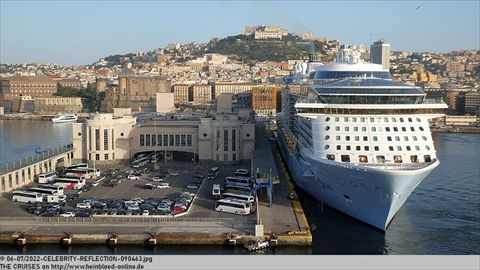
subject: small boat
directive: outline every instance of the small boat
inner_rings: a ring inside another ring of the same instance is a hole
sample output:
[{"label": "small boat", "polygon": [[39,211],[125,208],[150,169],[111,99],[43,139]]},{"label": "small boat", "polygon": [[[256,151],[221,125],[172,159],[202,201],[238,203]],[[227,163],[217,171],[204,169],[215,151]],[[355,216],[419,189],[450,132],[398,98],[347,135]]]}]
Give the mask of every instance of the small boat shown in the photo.
[{"label": "small boat", "polygon": [[74,122],[78,120],[78,118],[74,115],[59,115],[52,118],[52,121],[55,123],[57,123]]},{"label": "small boat", "polygon": [[251,240],[253,241],[248,241],[243,247],[249,251],[256,251],[268,248],[270,245],[269,241],[265,240]]}]

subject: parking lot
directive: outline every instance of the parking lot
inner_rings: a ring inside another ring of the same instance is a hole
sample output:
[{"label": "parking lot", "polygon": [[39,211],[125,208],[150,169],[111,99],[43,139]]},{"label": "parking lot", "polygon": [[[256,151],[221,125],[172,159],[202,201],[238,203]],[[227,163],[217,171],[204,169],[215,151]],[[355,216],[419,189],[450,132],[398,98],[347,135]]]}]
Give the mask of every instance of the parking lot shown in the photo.
[{"label": "parking lot", "polygon": [[[99,181],[87,180],[86,188],[79,190],[66,189],[67,203],[61,207],[55,206],[58,204],[44,204],[36,207],[28,205],[30,213],[26,211],[27,203],[17,203],[10,201],[9,194],[5,194],[0,200],[0,216],[29,216],[36,215],[57,216],[67,212],[73,212],[76,216],[86,215],[158,215],[169,216],[173,214],[196,218],[228,218],[232,217],[239,218],[254,222],[256,220],[255,213],[243,217],[232,214],[224,213],[215,211],[215,202],[212,198],[212,187],[214,183],[223,185],[225,176],[233,176],[233,172],[240,168],[249,169],[250,163],[231,165],[216,164],[212,162],[196,164],[189,162],[171,162],[160,165],[160,170],[152,173],[153,164],[148,164],[140,169],[134,169],[127,165],[118,164],[106,166],[96,166],[101,169],[102,176]],[[158,205],[167,199],[172,200],[172,210],[178,200],[182,200],[187,207],[176,212],[162,211],[157,210]],[[208,170],[215,166],[220,168],[219,175],[213,180],[207,178]],[[133,199],[139,201],[139,209],[130,210],[125,207],[125,202]],[[144,185],[167,185],[161,183],[168,183],[169,188],[162,188],[146,189]],[[91,204],[89,209],[80,209],[76,207],[78,203],[86,201]],[[135,180],[127,179],[132,170],[136,170],[139,179]],[[162,174],[163,181],[152,181],[153,177]],[[203,181],[193,176],[199,174],[205,176]],[[186,188],[190,184],[198,185],[198,188]],[[191,197],[185,195],[185,192],[196,195]],[[146,167],[148,173],[142,173]],[[24,189],[36,185],[28,185]],[[109,185],[112,181],[117,184]],[[191,200],[191,204],[187,203]],[[170,175],[172,173],[176,176]]]}]

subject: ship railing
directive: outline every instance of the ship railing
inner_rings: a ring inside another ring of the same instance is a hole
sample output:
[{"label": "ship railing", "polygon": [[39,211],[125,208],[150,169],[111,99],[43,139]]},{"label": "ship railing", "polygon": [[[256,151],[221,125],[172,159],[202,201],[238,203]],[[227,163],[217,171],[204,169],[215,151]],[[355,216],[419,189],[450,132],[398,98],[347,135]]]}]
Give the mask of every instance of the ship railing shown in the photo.
[{"label": "ship railing", "polygon": [[436,161],[437,160],[432,160],[432,162],[428,162],[410,163],[376,163],[358,164],[367,167],[379,168],[391,170],[414,170],[426,167],[430,165]]},{"label": "ship railing", "polygon": [[0,167],[0,175],[6,174],[20,169],[31,165],[48,159],[53,157],[73,150],[73,144],[66,145],[42,151],[41,152],[16,161],[5,164]]},{"label": "ship railing", "polygon": [[445,102],[440,98],[436,98],[432,99],[424,99],[423,104],[444,104]]}]

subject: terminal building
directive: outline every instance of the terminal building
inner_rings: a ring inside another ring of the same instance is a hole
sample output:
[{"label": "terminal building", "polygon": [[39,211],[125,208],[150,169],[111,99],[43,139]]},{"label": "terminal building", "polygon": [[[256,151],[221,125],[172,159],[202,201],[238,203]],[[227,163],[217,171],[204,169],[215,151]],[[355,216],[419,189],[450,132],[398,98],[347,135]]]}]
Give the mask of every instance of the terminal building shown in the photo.
[{"label": "terminal building", "polygon": [[86,121],[73,124],[74,161],[95,162],[130,160],[140,153],[145,152],[163,152],[165,156],[174,160],[178,157],[185,158],[190,161],[203,160],[211,160],[225,162],[236,162],[250,159],[254,148],[255,136],[255,123],[252,109],[234,108],[232,104],[232,95],[228,95],[217,101],[217,110],[205,112],[173,112],[162,114],[152,114],[150,118],[143,120],[132,116],[129,108],[115,108],[113,113],[94,114]]}]

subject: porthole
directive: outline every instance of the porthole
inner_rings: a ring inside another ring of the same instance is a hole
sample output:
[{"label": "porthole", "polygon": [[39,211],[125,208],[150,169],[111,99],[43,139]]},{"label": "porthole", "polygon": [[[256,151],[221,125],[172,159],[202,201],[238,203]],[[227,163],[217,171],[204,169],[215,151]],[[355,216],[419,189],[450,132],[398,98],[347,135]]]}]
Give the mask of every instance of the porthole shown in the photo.
[{"label": "porthole", "polygon": [[430,150],[430,147],[427,145],[425,146],[426,150]]},{"label": "porthole", "polygon": [[330,126],[326,126],[325,129],[326,131],[330,130]]},{"label": "porthole", "polygon": [[425,141],[427,141],[427,138],[424,136],[422,136],[422,139]]},{"label": "porthole", "polygon": [[326,135],[325,138],[325,140],[329,140],[330,136],[328,135]]},{"label": "porthole", "polygon": [[336,138],[336,140],[340,140],[341,139],[340,135],[337,135]]},{"label": "porthole", "polygon": [[324,149],[326,150],[329,149],[329,145],[325,145]]},{"label": "porthole", "polygon": [[328,122],[330,121],[330,117],[326,117],[325,121]]},{"label": "porthole", "polygon": [[246,133],[246,137],[250,137],[250,133]]},{"label": "porthole", "polygon": [[420,132],[421,131],[424,131],[424,128],[423,127],[419,127]]},{"label": "porthole", "polygon": [[119,134],[123,137],[124,135],[123,131],[122,133]]},{"label": "porthole", "polygon": [[420,118],[416,118],[417,123],[418,122],[421,122]]},{"label": "porthole", "polygon": [[80,132],[78,132],[78,136],[81,136],[83,134]]}]

